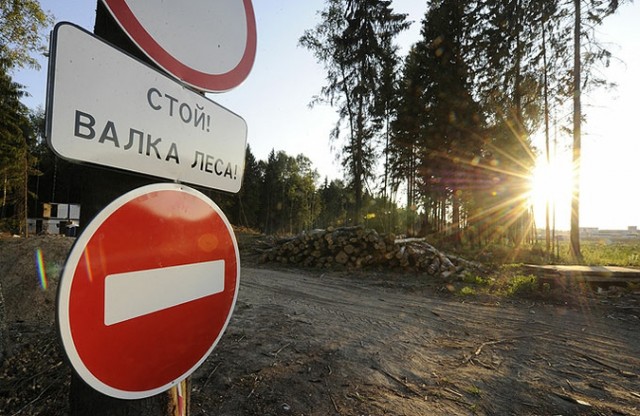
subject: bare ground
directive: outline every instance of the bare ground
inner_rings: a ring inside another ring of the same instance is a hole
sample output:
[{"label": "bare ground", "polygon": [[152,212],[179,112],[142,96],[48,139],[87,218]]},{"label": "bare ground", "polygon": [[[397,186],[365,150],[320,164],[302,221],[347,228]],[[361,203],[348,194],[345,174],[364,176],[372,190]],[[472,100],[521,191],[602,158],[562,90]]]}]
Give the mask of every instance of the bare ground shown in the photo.
[{"label": "bare ground", "polygon": [[[245,255],[238,300],[232,320],[222,340],[207,361],[192,376],[191,415],[640,415],[640,295],[631,293],[603,295],[568,293],[565,298],[539,299],[474,298],[451,296],[444,281],[426,281],[423,276],[381,272],[332,272],[264,269]],[[9,351],[0,369],[0,415],[62,415],[68,412],[67,396],[70,372],[58,344],[52,319],[57,275],[70,245],[70,239],[49,237],[24,240],[0,240],[0,281],[5,299],[7,328],[3,335]],[[48,291],[40,289],[32,255],[41,246],[51,277]]]}]

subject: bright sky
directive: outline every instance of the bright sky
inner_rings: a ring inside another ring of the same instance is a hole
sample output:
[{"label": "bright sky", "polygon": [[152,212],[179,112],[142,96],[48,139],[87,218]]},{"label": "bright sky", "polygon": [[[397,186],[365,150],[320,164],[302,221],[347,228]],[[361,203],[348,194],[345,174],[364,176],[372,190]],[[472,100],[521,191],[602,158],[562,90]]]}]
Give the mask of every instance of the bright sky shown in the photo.
[{"label": "bright sky", "polygon": [[[264,160],[272,149],[281,150],[292,156],[302,153],[309,157],[322,177],[342,178],[342,171],[329,141],[329,134],[336,121],[335,110],[325,106],[308,107],[308,103],[324,84],[323,67],[316,62],[311,52],[298,46],[298,40],[305,30],[317,25],[317,11],[323,8],[324,0],[253,0],[259,34],[257,56],[252,72],[245,82],[231,91],[209,97],[245,119],[249,129],[248,141],[255,156]],[[583,146],[581,226],[605,229],[623,229],[630,225],[640,225],[640,193],[636,184],[640,177],[638,165],[640,158],[640,134],[637,127],[640,65],[640,3],[622,5],[617,15],[609,18],[600,30],[601,39],[611,42],[610,48],[621,62],[615,62],[603,75],[619,85],[615,91],[601,91],[586,99],[584,109],[588,123],[583,126]],[[52,11],[57,21],[70,21],[92,31],[96,5],[94,0],[41,0],[43,8]],[[414,22],[410,30],[402,34],[399,40],[404,52],[418,39],[420,22],[426,7],[425,0],[393,0],[395,11],[409,14],[409,19]],[[16,75],[16,81],[25,85],[32,96],[24,101],[30,107],[44,106],[46,83],[46,62],[43,58],[41,71],[24,70]],[[558,202],[558,228],[568,229],[569,200]],[[570,137],[559,136],[559,153],[567,154]],[[544,226],[544,216],[537,215],[538,226]],[[555,184],[567,182],[556,176]],[[565,164],[565,175],[569,174]]]},{"label": "bright sky", "polygon": [[[613,54],[615,58],[610,67],[600,73],[610,82],[614,82],[619,86],[612,90],[599,90],[583,97],[583,112],[586,116],[586,123],[583,123],[582,149],[580,226],[585,227],[597,227],[601,229],[625,229],[629,226],[640,226],[640,193],[636,184],[640,177],[640,130],[637,124],[640,92],[640,26],[640,4],[625,2],[615,15],[609,17],[598,31],[599,38]],[[558,167],[556,173],[552,175],[549,187],[555,186],[564,195],[557,203],[557,224],[560,229],[569,229],[570,201],[568,195],[570,184],[571,137],[560,135],[558,139]],[[544,227],[543,202],[536,214],[538,227]]]}]

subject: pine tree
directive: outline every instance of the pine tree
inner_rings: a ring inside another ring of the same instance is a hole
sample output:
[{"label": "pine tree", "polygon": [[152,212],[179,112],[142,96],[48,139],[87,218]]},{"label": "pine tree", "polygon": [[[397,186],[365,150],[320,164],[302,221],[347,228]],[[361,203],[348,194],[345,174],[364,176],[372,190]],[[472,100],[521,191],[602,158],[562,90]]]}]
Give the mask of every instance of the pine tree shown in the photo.
[{"label": "pine tree", "polygon": [[35,158],[29,153],[29,144],[34,136],[34,132],[28,110],[19,100],[24,94],[23,87],[13,81],[8,72],[10,64],[6,58],[0,62],[0,181],[2,181],[2,192],[0,212],[0,218],[11,231],[15,233],[26,235],[26,223],[28,200],[28,178],[33,169]]},{"label": "pine tree", "polygon": [[[424,82],[423,78],[425,74],[418,64],[419,56],[415,45],[410,51],[405,61],[403,72],[398,94],[397,107],[395,111],[395,117],[392,123],[392,131],[389,149],[390,153],[391,177],[394,182],[404,181],[406,188],[406,206],[410,208],[416,205],[419,186],[418,182],[417,167],[420,162],[419,149],[424,133],[424,119],[425,107],[423,100]],[[408,234],[413,234],[413,218],[407,218]],[[407,213],[414,212],[409,209]]]},{"label": "pine tree", "polygon": [[327,85],[323,87],[320,96],[315,99],[337,106],[340,119],[333,132],[333,139],[339,139],[342,127],[341,122],[346,120],[348,126],[346,144],[342,147],[343,162],[350,187],[352,188],[355,202],[353,220],[357,223],[362,222],[363,195],[366,184],[372,178],[376,160],[374,137],[376,130],[374,119],[379,108],[376,93],[382,84],[385,65],[392,54],[389,49],[393,43],[389,40],[406,28],[405,15],[394,13],[391,8],[391,2],[378,0],[328,0],[326,9],[320,13],[322,21],[313,29],[306,31],[299,41],[301,45],[311,50],[319,61],[323,63],[327,72]]}]

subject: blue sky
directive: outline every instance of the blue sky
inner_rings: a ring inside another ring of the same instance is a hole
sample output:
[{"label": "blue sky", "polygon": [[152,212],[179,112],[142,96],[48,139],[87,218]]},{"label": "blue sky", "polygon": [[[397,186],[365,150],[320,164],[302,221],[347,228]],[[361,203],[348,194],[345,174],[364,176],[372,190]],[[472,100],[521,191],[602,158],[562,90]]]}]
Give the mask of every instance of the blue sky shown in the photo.
[{"label": "blue sky", "polygon": [[[304,154],[310,158],[322,177],[341,178],[343,173],[329,142],[329,134],[336,120],[335,111],[327,106],[309,108],[308,104],[324,83],[323,69],[314,59],[310,52],[298,46],[298,40],[304,31],[317,25],[317,11],[323,8],[323,0],[253,0],[258,32],[257,56],[252,72],[243,84],[228,92],[209,95],[212,99],[245,119],[249,129],[248,142],[256,158],[265,159],[271,149],[286,151],[290,155]],[[639,178],[640,139],[637,126],[640,64],[640,3],[622,5],[617,15],[610,17],[599,31],[600,40],[606,41],[618,60],[602,74],[619,85],[614,91],[598,91],[585,97],[586,124],[583,128],[582,204],[581,225],[605,228],[625,228],[630,225],[640,225],[640,195],[635,184]],[[95,13],[95,1],[79,0],[43,0],[42,6],[53,13],[57,21],[69,21],[91,30]],[[399,39],[403,52],[418,39],[420,24],[427,2],[419,0],[394,0],[394,7],[398,12],[409,13],[409,19],[414,22],[410,30],[402,34]],[[16,74],[16,80],[26,86],[31,96],[24,103],[33,108],[44,104],[46,85],[46,61],[43,56],[41,71],[25,70]],[[567,203],[559,202],[558,225],[566,229],[569,209]],[[560,150],[566,149],[571,138],[560,137]]]}]

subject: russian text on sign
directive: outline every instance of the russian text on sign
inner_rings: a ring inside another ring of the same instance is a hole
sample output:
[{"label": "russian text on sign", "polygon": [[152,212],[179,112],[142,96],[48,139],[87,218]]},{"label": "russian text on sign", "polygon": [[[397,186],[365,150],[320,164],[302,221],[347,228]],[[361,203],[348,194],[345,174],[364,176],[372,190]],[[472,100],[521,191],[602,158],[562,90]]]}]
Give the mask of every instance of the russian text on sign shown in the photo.
[{"label": "russian text on sign", "polygon": [[[68,24],[58,24],[54,30],[48,97],[48,140],[51,147],[58,155],[66,159],[133,171],[181,182],[189,183],[230,192],[239,192],[242,181],[246,148],[247,126],[243,119],[212,101],[174,81],[163,74],[110,46],[78,27]],[[203,163],[196,162],[197,154],[202,154]]]}]

